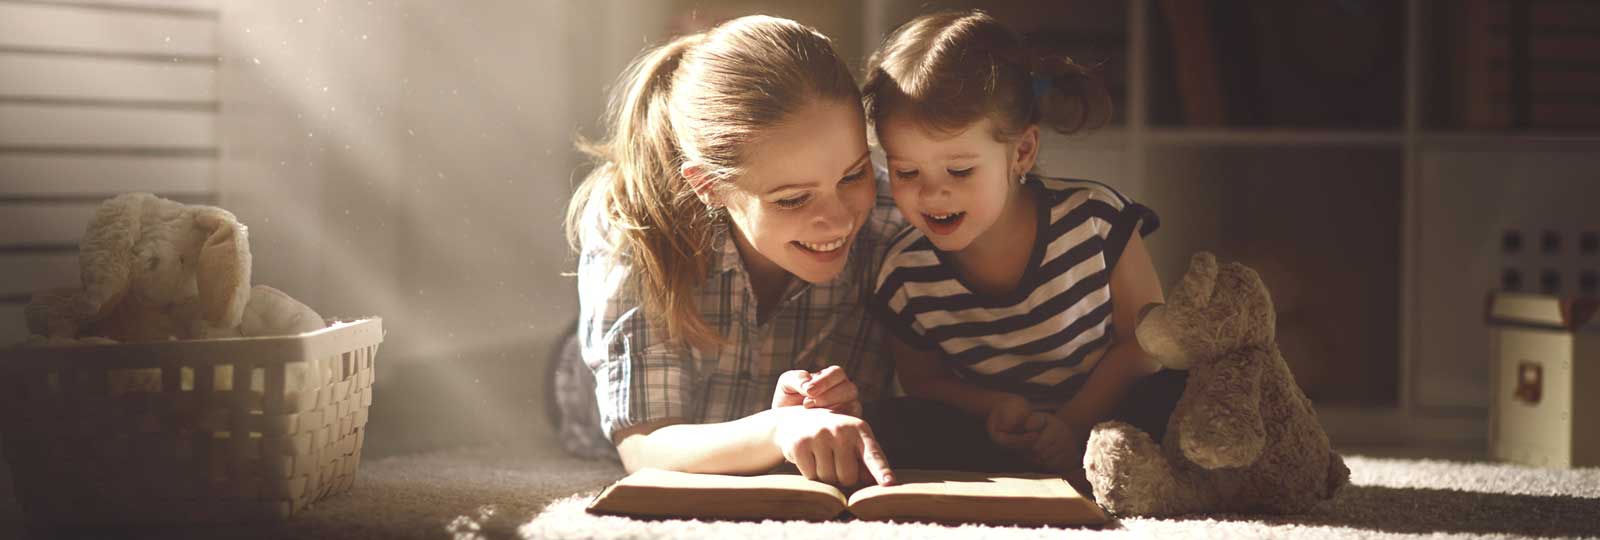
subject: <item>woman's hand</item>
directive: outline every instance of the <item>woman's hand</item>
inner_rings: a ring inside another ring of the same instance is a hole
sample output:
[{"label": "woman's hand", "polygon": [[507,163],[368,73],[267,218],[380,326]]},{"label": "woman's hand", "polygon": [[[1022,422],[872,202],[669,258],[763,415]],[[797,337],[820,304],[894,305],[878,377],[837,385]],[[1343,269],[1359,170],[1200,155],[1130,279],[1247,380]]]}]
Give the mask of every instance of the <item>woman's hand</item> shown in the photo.
[{"label": "woman's hand", "polygon": [[858,417],[862,416],[862,407],[858,398],[858,390],[855,384],[848,379],[843,369],[837,366],[829,366],[814,374],[804,370],[791,370],[780,375],[773,399],[773,408],[796,406],[827,409],[842,414]]},{"label": "woman's hand", "polygon": [[782,415],[774,428],[773,441],[787,461],[793,463],[806,478],[843,486],[851,486],[870,479],[881,485],[893,484],[894,478],[887,460],[866,422],[855,416],[840,414],[826,408],[806,408],[802,406],[791,406],[773,411]]},{"label": "woman's hand", "polygon": [[1034,416],[1029,402],[1023,397],[1016,395],[1009,395],[989,411],[986,427],[992,441],[1004,447],[1019,451],[1026,451],[1033,447],[1039,436],[1039,431],[1044,428],[1042,420]]}]

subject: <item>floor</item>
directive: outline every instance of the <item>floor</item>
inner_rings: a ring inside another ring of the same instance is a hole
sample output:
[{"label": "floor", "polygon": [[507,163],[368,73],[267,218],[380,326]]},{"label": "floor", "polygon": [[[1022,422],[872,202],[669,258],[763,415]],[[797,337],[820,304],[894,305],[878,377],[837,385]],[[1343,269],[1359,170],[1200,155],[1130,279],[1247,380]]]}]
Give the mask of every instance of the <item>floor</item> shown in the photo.
[{"label": "floor", "polygon": [[[1337,498],[1308,514],[1288,517],[1233,515],[1193,516],[1175,519],[1123,519],[1103,529],[1040,529],[837,521],[814,523],[647,520],[591,515],[583,511],[588,496],[623,475],[617,464],[575,460],[548,444],[461,448],[363,461],[359,480],[352,491],[321,502],[284,523],[213,528],[124,529],[76,531],[75,536],[101,538],[445,538],[469,540],[507,538],[815,538],[841,540],[891,537],[914,538],[993,538],[1130,537],[1221,538],[1294,536],[1337,539],[1376,538],[1600,538],[1600,469],[1546,470],[1467,459],[1422,459],[1440,454],[1410,449],[1342,449],[1352,470],[1352,483]],[[23,530],[5,477],[0,481],[0,538],[23,538]]]}]

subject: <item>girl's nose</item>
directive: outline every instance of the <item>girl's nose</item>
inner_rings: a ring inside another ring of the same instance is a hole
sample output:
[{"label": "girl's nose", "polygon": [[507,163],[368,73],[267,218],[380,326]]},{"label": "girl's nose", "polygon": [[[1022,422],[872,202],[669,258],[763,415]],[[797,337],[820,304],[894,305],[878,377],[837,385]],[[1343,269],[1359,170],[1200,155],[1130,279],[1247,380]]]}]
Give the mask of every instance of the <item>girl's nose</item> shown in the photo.
[{"label": "girl's nose", "polygon": [[935,202],[939,202],[948,197],[949,193],[948,184],[940,181],[933,181],[930,179],[921,183],[919,191],[919,196],[924,203]]}]

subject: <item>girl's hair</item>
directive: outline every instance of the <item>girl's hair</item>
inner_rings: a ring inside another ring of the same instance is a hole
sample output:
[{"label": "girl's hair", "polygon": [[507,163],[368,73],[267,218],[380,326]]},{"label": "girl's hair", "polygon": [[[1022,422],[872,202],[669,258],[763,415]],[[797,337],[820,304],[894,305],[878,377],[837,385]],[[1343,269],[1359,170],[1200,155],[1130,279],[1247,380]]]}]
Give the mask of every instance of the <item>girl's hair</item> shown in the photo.
[{"label": "girl's hair", "polygon": [[679,168],[690,161],[719,186],[740,176],[750,148],[765,131],[790,119],[791,114],[821,99],[859,105],[860,94],[853,77],[824,35],[794,21],[763,16],[737,18],[702,33],[684,36],[643,53],[623,73],[614,87],[605,120],[609,126],[607,137],[598,142],[580,140],[578,146],[593,158],[597,166],[577,188],[569,205],[566,222],[569,243],[581,252],[587,216],[596,215],[611,233],[602,240],[635,267],[630,286],[637,287],[649,315],[663,318],[671,338],[705,349],[724,342],[699,314],[696,291],[712,266],[708,252],[718,217],[701,202]]},{"label": "girl's hair", "polygon": [[1068,134],[1105,125],[1111,114],[1110,96],[1092,69],[1080,66],[1064,55],[1028,48],[1018,34],[981,10],[937,12],[915,18],[894,31],[871,57],[863,90],[866,115],[875,128],[892,113],[904,113],[925,127],[947,132],[958,131],[986,116],[996,123],[995,140],[1011,142],[1032,124],[1043,124]]}]

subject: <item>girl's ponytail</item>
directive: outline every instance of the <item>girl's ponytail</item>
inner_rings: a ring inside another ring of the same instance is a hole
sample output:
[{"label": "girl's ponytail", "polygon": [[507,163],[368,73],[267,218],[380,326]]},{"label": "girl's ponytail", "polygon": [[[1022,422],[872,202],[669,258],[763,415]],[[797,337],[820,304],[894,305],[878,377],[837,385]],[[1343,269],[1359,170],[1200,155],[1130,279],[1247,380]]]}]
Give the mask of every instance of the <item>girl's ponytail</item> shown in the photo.
[{"label": "girl's ponytail", "polygon": [[1036,112],[1032,115],[1034,121],[1064,134],[1070,134],[1102,127],[1109,122],[1112,110],[1112,102],[1108,91],[1096,72],[1098,66],[1088,67],[1075,63],[1065,55],[1035,52],[1031,62],[1030,89]]}]

